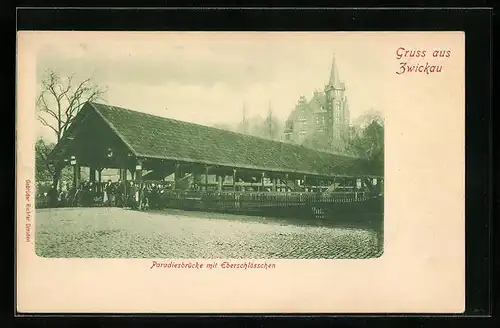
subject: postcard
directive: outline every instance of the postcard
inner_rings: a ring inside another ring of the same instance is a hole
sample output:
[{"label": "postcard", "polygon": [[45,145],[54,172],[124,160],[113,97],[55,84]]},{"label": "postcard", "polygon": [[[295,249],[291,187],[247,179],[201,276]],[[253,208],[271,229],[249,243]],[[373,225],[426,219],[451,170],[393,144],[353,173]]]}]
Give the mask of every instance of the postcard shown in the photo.
[{"label": "postcard", "polygon": [[145,32],[20,31],[17,37],[16,260],[17,310],[22,313],[462,313],[465,305],[465,34],[461,32]]}]

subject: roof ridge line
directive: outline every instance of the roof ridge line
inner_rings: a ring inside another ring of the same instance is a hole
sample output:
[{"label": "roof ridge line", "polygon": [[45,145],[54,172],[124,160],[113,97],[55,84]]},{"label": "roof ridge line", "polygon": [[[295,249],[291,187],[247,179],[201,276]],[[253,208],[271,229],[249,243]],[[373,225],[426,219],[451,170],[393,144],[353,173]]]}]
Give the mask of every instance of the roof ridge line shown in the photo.
[{"label": "roof ridge line", "polygon": [[[135,156],[138,156],[138,152],[134,149],[126,139],[115,127],[98,109],[94,106],[94,103],[89,101],[90,102],[88,102],[95,112],[97,112],[98,116],[102,119],[103,119],[105,123],[109,126],[118,137],[129,149]],[[111,110],[110,106],[108,104],[96,103],[97,104],[105,106],[106,106]]]},{"label": "roof ridge line", "polygon": [[[127,111],[138,113],[144,115],[152,116],[166,120],[187,124],[198,126],[205,128],[218,130],[226,133],[235,134],[241,136],[260,139],[269,142],[273,142],[277,144],[284,145],[290,147],[294,147],[298,149],[305,148],[309,150],[321,153],[328,154],[332,154],[338,156],[354,159],[367,159],[363,157],[350,155],[337,152],[316,149],[299,144],[295,144],[287,142],[260,137],[227,130],[205,125],[186,121],[179,120],[144,112],[139,111],[117,106],[112,106],[112,107]],[[139,156],[140,154],[132,148],[128,142],[125,139],[116,129],[99,111],[94,105],[95,104],[108,107],[108,109],[112,110],[110,105],[98,102],[89,102],[92,106],[106,122],[127,146],[133,151],[135,156]]]},{"label": "roof ridge line", "polygon": [[[212,126],[205,125],[197,123],[171,118],[150,113],[143,112],[136,110],[131,109],[118,106],[113,106],[113,107],[127,111],[129,111],[141,114],[155,117],[176,122],[193,125],[199,126],[205,128],[214,129],[228,133],[255,138],[263,139],[264,140],[276,142],[282,144],[289,144],[281,141],[269,139],[257,136],[245,134],[237,132],[219,128]],[[110,107],[109,105],[97,102],[93,102],[96,104],[104,106]]]}]

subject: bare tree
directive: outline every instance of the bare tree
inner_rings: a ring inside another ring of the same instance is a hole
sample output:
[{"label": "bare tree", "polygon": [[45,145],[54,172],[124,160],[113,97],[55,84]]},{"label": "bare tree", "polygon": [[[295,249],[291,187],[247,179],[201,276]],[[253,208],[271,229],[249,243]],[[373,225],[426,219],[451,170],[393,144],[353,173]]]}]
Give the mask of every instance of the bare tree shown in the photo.
[{"label": "bare tree", "polygon": [[94,83],[88,78],[76,83],[74,76],[70,76],[63,80],[58,73],[52,70],[47,70],[42,81],[42,89],[37,99],[36,104],[38,112],[38,120],[45,126],[51,129],[55,133],[58,143],[67,129],[73,121],[77,113],[86,102],[100,99],[105,94],[107,90]]},{"label": "bare tree", "polygon": [[[38,112],[38,119],[41,124],[51,129],[59,142],[68,128],[74,120],[77,114],[84,104],[88,101],[102,100],[102,96],[106,93],[107,90],[92,82],[90,78],[77,81],[74,76],[70,76],[64,79],[56,72],[49,69],[46,72],[41,83],[42,87],[41,91],[36,101],[36,105]],[[57,188],[64,165],[63,163],[58,163],[52,168],[46,167],[52,176],[53,182],[53,187]],[[44,156],[45,149],[40,148],[40,159]]]},{"label": "bare tree", "polygon": [[263,129],[266,133],[263,133],[263,137],[273,140],[279,140],[279,135],[282,133],[281,128],[283,124],[278,118],[273,115],[273,111],[271,107],[271,103],[269,101],[269,105],[268,114],[266,120],[265,120]]}]

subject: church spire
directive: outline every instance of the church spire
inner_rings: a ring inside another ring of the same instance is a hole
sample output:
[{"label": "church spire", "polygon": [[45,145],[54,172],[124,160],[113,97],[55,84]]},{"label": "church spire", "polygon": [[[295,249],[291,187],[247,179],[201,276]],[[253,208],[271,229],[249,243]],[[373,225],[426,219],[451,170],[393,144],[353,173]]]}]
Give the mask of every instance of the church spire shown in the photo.
[{"label": "church spire", "polygon": [[333,54],[332,63],[330,74],[329,84],[330,86],[339,87],[340,85],[340,83],[338,75],[338,70],[336,66],[335,57]]},{"label": "church spire", "polygon": [[248,130],[247,113],[247,108],[246,103],[247,102],[243,101],[242,116],[242,132],[243,134],[247,134]]}]

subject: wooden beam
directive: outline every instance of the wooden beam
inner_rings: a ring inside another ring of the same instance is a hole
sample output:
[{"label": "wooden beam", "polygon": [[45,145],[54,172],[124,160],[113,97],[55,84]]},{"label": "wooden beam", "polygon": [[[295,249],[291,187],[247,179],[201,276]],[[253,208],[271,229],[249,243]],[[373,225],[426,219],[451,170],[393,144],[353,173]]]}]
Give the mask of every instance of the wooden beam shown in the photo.
[{"label": "wooden beam", "polygon": [[93,166],[89,168],[89,181],[91,182],[95,182],[96,180],[96,168]]},{"label": "wooden beam", "polygon": [[180,181],[180,165],[179,163],[175,163],[174,180],[174,189],[179,189],[180,187],[179,183]]},{"label": "wooden beam", "polygon": [[209,166],[207,166],[209,165],[205,166],[205,191],[209,190],[208,189],[208,180]]},{"label": "wooden beam", "polygon": [[217,175],[218,189],[219,192],[222,191],[223,179],[221,178],[224,178],[220,175]]},{"label": "wooden beam", "polygon": [[236,191],[236,177],[237,169],[233,169],[233,191]]},{"label": "wooden beam", "polygon": [[142,170],[143,172],[142,163],[143,161],[140,159],[139,158],[136,162],[135,170],[136,174],[136,180],[140,182],[142,181]]},{"label": "wooden beam", "polygon": [[99,167],[96,168],[97,174],[97,183],[98,181],[97,192],[100,194],[102,192],[102,188],[101,184],[102,180],[102,172],[103,168]]},{"label": "wooden beam", "polygon": [[80,184],[80,165],[78,161],[75,156],[72,156],[71,159],[71,164],[73,167],[73,184],[75,188],[79,188]]}]

